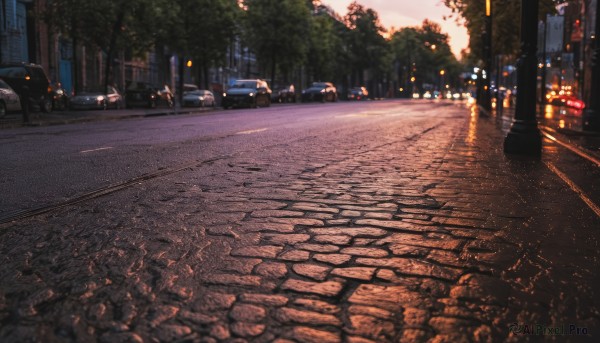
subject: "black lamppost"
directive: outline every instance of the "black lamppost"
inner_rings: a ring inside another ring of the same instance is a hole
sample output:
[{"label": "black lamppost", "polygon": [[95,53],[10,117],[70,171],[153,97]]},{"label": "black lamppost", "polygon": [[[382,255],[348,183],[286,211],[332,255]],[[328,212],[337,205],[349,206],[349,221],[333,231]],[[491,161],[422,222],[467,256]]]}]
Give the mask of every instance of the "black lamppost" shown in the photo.
[{"label": "black lamppost", "polygon": [[485,78],[482,80],[483,84],[483,88],[481,94],[482,98],[480,104],[485,110],[490,111],[492,110],[491,101],[491,85],[490,81],[491,77],[492,61],[492,27],[491,4],[491,0],[486,0],[485,25],[483,35],[483,68],[485,71]]},{"label": "black lamppost", "polygon": [[540,132],[537,125],[536,112],[537,50],[538,4],[539,0],[521,0],[521,56],[517,65],[517,96],[515,113],[515,117],[510,130],[504,142],[504,152],[511,154],[521,154],[538,156],[541,155],[542,140]]},{"label": "black lamppost", "polygon": [[591,45],[592,49],[591,70],[591,84],[589,93],[589,97],[586,102],[587,106],[584,112],[583,118],[584,126],[584,130],[591,131],[600,131],[600,97],[597,95],[600,94],[600,37],[597,36],[600,34],[599,26],[600,28],[600,12],[597,5],[596,7],[595,20],[596,26],[593,34],[591,37],[592,40]]}]

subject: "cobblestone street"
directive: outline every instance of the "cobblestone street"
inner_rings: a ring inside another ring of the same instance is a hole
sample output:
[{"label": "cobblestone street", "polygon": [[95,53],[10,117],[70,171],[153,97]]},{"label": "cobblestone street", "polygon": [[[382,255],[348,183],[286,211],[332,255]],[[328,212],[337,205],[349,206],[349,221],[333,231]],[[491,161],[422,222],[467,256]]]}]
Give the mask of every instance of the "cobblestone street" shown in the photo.
[{"label": "cobblestone street", "polygon": [[[350,134],[338,134],[336,128],[254,150],[240,151],[88,201],[0,227],[0,342],[318,342],[480,342],[553,340],[560,341],[599,340],[600,218],[548,166],[558,163],[558,146],[547,140],[542,160],[505,157],[501,149],[504,134],[496,121],[456,105],[439,106],[408,121],[403,115],[368,113],[353,119],[365,124]],[[510,325],[566,326],[565,336],[552,337],[509,332]],[[573,334],[571,324],[586,333]],[[269,131],[256,133],[269,138]]]}]

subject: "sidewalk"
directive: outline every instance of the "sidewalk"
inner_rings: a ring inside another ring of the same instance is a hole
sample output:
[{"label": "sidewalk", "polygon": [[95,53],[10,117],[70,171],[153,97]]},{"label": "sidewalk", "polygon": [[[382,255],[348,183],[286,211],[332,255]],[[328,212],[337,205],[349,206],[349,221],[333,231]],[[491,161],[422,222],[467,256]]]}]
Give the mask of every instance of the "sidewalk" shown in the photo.
[{"label": "sidewalk", "polygon": [[[541,160],[503,155],[504,124],[495,119],[449,105],[424,126],[406,125],[401,118],[356,131],[354,135],[310,136],[309,144],[303,139],[272,146],[267,154],[259,148],[225,157],[105,197],[89,200],[84,206],[68,208],[0,228],[0,341],[46,340],[57,341],[143,342],[147,341],[319,343],[448,342],[597,341],[600,336],[600,218],[549,166],[562,168],[559,147],[546,140]],[[593,184],[587,184],[585,191],[596,192]]]},{"label": "sidewalk", "polygon": [[112,110],[112,109],[102,111],[100,110],[76,111],[54,111],[50,113],[36,112],[30,114],[30,122],[25,124],[21,113],[11,113],[0,119],[0,129],[15,128],[26,126],[44,126],[88,122],[134,118],[183,114],[211,111],[214,108],[182,108],[178,107],[172,108],[167,108],[145,109],[141,108]]}]

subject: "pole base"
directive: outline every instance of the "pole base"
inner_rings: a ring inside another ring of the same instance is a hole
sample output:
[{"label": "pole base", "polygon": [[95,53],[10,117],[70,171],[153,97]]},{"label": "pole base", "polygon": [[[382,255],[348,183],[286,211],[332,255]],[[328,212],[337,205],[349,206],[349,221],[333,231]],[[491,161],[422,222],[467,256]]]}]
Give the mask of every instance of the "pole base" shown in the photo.
[{"label": "pole base", "polygon": [[534,156],[541,156],[542,146],[542,136],[537,126],[537,122],[528,122],[515,120],[504,142],[504,152],[507,154],[512,154]]}]

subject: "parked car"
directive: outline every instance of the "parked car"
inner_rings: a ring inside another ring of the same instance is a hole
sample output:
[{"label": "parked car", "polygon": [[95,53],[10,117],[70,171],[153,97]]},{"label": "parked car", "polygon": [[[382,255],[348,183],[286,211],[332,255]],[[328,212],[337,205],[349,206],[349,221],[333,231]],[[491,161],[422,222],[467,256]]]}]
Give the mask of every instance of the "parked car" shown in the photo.
[{"label": "parked car", "polygon": [[338,99],[336,87],[332,83],[328,82],[315,82],[308,88],[302,91],[302,102],[315,101],[319,101],[324,102],[329,101],[334,102]]},{"label": "parked car", "polygon": [[183,90],[184,94],[188,92],[195,91],[199,90],[199,87],[193,84],[183,84]]},{"label": "parked car", "polygon": [[0,78],[0,118],[4,117],[8,112],[17,111],[21,110],[20,98],[16,92],[4,81]]},{"label": "parked car", "polygon": [[356,101],[364,100],[368,100],[368,96],[369,94],[366,88],[364,87],[357,87],[350,89],[348,93],[348,100],[358,100]]},{"label": "parked car", "polygon": [[156,108],[158,106],[174,107],[174,98],[172,93],[168,86],[158,87],[142,82],[135,82],[130,84],[126,91],[125,98],[127,108],[140,107]]},{"label": "parked car", "polygon": [[195,90],[193,91],[189,91],[184,93],[183,98],[183,107],[204,107],[208,106],[215,107],[215,100],[214,96],[212,92],[207,90]]},{"label": "parked car", "polygon": [[296,102],[296,96],[295,89],[294,85],[289,85],[289,86],[282,88],[281,88],[277,91],[272,93],[271,97],[271,101],[273,102],[286,103]]},{"label": "parked car", "polygon": [[258,79],[253,79],[251,80],[238,80],[223,94],[222,105],[225,109],[236,106],[263,107],[268,107],[271,103],[271,94],[272,92],[266,81]]},{"label": "parked car", "polygon": [[105,93],[98,89],[94,89],[83,91],[74,96],[70,99],[69,106],[70,109],[74,110],[95,109],[104,110],[111,108],[119,109],[123,107],[123,96],[112,86],[108,86]]},{"label": "parked car", "polygon": [[51,94],[52,94],[52,110],[62,111],[68,108],[69,104],[69,98],[66,90],[63,89],[61,83],[54,83],[50,85],[52,90]]},{"label": "parked car", "polygon": [[52,91],[49,80],[43,68],[39,65],[27,63],[12,63],[10,64],[4,64],[0,65],[0,76],[20,97],[27,96],[28,100],[29,108],[33,110],[40,110],[44,112],[52,112]]}]

